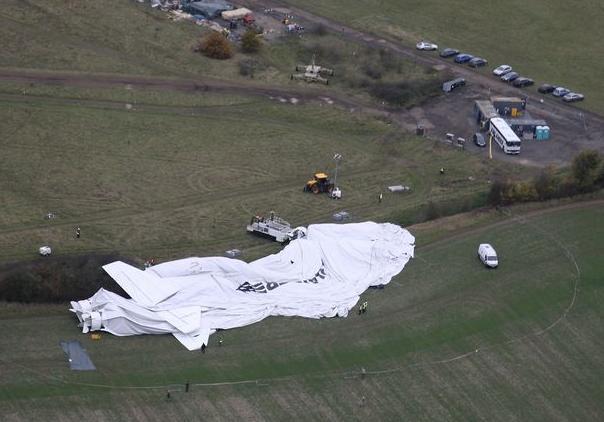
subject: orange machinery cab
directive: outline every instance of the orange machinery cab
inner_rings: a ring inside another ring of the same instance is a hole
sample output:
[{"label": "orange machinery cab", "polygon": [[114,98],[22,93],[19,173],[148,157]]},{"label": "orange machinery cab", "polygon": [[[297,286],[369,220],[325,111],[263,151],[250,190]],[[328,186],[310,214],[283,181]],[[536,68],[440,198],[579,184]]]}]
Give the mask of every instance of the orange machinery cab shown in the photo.
[{"label": "orange machinery cab", "polygon": [[331,193],[334,187],[334,185],[331,181],[326,173],[318,172],[313,175],[313,179],[309,180],[304,187],[304,191],[308,192],[312,192],[316,194],[321,193]]}]

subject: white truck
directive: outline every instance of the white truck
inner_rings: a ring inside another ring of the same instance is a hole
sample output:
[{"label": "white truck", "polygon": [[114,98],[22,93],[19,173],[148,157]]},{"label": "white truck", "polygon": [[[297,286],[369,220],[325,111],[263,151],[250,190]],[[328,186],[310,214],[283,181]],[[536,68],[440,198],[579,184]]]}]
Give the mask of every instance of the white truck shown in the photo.
[{"label": "white truck", "polygon": [[478,251],[478,256],[482,263],[486,266],[490,268],[496,268],[498,265],[498,259],[497,254],[495,250],[491,245],[487,243],[479,244]]}]

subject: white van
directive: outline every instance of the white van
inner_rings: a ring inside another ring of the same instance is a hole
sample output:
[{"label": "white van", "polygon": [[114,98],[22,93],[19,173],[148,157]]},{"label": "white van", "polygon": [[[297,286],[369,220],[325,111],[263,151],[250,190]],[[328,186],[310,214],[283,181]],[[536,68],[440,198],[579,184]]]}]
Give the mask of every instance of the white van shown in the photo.
[{"label": "white van", "polygon": [[496,252],[493,247],[489,244],[480,244],[478,248],[478,256],[481,261],[488,267],[492,268],[496,268],[498,265],[498,258]]}]

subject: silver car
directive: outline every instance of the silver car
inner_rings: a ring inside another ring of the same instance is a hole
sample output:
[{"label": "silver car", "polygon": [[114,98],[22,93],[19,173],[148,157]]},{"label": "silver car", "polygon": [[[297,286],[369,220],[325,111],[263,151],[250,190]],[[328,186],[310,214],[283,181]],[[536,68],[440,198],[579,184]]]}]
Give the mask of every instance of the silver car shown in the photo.
[{"label": "silver car", "polygon": [[557,87],[551,94],[557,97],[563,97],[572,92],[568,89],[563,87]]},{"label": "silver car", "polygon": [[419,50],[425,50],[429,51],[432,50],[436,50],[438,49],[438,45],[430,42],[425,41],[421,41],[416,44],[416,48]]},{"label": "silver car", "polygon": [[584,95],[579,93],[578,93],[571,92],[563,96],[563,101],[568,102],[575,102],[584,100]]}]

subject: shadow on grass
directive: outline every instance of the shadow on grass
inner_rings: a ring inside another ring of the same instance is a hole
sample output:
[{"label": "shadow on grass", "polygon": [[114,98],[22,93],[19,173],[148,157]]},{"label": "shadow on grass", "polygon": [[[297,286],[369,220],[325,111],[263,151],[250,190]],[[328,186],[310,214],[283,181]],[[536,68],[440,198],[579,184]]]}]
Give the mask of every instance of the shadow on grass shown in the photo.
[{"label": "shadow on grass", "polygon": [[103,288],[125,297],[129,297],[123,289],[102,269],[103,265],[118,260],[132,263],[132,261],[115,254],[48,257],[40,258],[36,260],[5,264],[0,267],[0,300],[10,302],[33,303],[62,303],[72,300],[78,300],[87,298],[93,295],[99,288]]}]

